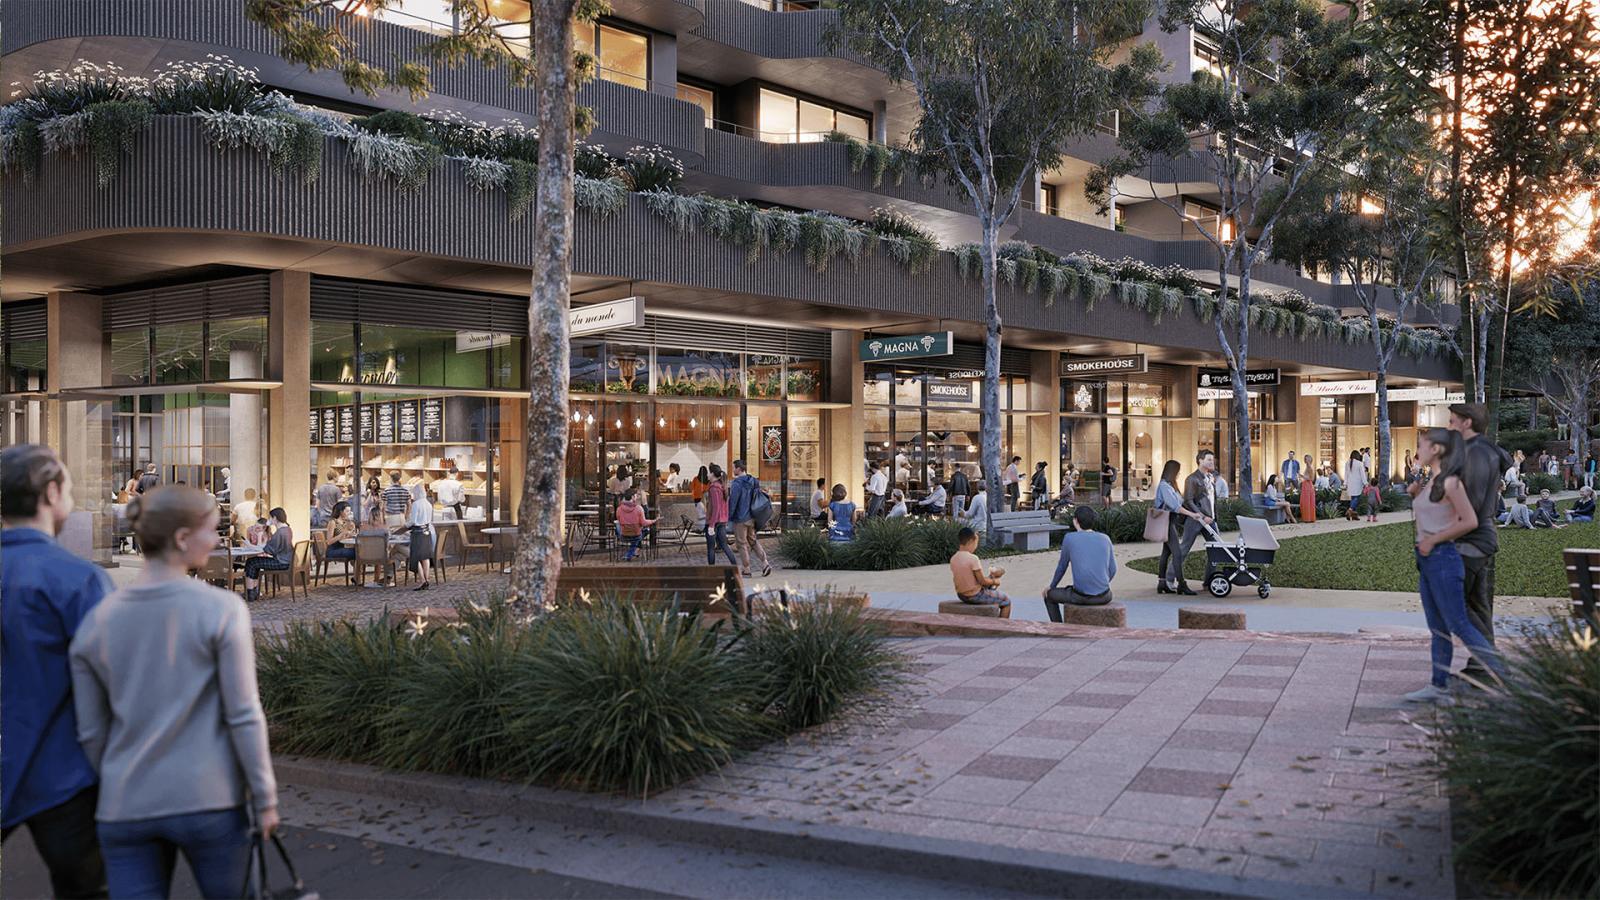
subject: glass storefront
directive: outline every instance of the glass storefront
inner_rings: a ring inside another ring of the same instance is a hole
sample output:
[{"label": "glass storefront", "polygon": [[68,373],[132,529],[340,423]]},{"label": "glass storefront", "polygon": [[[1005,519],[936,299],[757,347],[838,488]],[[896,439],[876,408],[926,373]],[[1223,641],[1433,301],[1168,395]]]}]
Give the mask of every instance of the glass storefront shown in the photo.
[{"label": "glass storefront", "polygon": [[39,300],[8,303],[0,314],[0,371],[4,372],[0,385],[0,445],[43,441],[43,395],[47,388],[47,317],[44,303]]},{"label": "glass storefront", "polygon": [[[1299,457],[1304,449],[1293,446],[1294,421],[1279,419],[1280,404],[1275,390],[1249,393],[1249,406],[1252,472],[1254,484],[1250,489],[1256,492],[1264,491],[1267,478],[1277,471],[1278,464],[1290,449],[1294,450]],[[1239,466],[1237,438],[1232,399],[1201,399],[1197,400],[1196,449],[1211,449],[1218,456],[1218,471],[1223,473],[1231,488],[1230,494],[1236,496],[1241,489],[1238,483]]]},{"label": "glass storefront", "polygon": [[[1064,379],[1061,386],[1061,472],[1075,472],[1075,489],[1080,501],[1116,502],[1153,499],[1156,480],[1166,460],[1180,454],[1170,438],[1170,420],[1184,418],[1175,384],[1179,371],[1151,366],[1151,375],[1131,375],[1125,380]],[[1106,464],[1116,471],[1108,491],[1102,473]]]}]

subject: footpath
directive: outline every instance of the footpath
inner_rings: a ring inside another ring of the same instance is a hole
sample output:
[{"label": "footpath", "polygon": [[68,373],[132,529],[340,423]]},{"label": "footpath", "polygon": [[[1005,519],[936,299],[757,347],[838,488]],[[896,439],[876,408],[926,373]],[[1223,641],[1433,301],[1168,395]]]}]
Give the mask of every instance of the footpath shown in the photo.
[{"label": "footpath", "polygon": [[[281,779],[303,790],[349,792],[354,798],[342,817],[302,819],[291,804],[288,821],[490,862],[527,861],[530,835],[555,823],[588,836],[615,861],[606,879],[630,887],[665,890],[661,865],[637,854],[656,843],[686,843],[755,855],[761,866],[713,868],[690,894],[719,897],[764,893],[775,868],[804,862],[841,884],[878,874],[896,885],[941,884],[946,895],[1049,894],[1059,896],[1453,896],[1447,803],[1429,771],[1425,710],[1402,709],[1398,695],[1426,682],[1429,656],[1423,641],[1210,634],[1194,636],[1128,630],[1102,638],[924,638],[900,642],[914,660],[912,677],[881,703],[847,722],[750,753],[726,768],[643,801],[297,759],[280,760]],[[581,874],[582,855],[537,857],[554,874]],[[429,833],[444,809],[474,823]],[[816,895],[818,886],[786,882],[779,895]]]}]

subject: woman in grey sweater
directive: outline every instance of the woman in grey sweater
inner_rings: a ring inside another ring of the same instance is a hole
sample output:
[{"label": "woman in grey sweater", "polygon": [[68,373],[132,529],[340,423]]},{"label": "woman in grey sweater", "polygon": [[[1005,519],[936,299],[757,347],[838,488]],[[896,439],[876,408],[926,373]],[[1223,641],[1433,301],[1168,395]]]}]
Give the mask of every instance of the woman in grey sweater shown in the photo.
[{"label": "woman in grey sweater", "polygon": [[147,561],[134,582],[108,596],[85,618],[71,645],[70,654],[79,743],[101,778],[96,817],[112,897],[167,897],[177,850],[183,853],[205,898],[236,896],[244,880],[251,840],[247,800],[264,835],[277,828],[276,793],[264,716],[258,697],[250,615],[240,597],[188,576],[204,565],[217,544],[218,511],[214,500],[198,489],[172,485],[152,490],[130,502],[128,515]]}]

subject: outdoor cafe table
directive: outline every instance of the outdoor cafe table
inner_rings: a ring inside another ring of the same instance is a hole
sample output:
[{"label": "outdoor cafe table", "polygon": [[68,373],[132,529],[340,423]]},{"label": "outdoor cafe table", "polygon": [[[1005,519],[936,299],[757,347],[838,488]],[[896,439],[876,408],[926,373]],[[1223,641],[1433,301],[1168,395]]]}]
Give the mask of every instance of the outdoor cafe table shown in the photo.
[{"label": "outdoor cafe table", "polygon": [[[519,533],[519,526],[495,526],[482,528],[480,533],[494,536],[498,539],[495,542],[497,548],[500,542],[498,538],[504,535],[515,535]],[[509,574],[511,570],[509,566],[503,568],[502,573]]]}]

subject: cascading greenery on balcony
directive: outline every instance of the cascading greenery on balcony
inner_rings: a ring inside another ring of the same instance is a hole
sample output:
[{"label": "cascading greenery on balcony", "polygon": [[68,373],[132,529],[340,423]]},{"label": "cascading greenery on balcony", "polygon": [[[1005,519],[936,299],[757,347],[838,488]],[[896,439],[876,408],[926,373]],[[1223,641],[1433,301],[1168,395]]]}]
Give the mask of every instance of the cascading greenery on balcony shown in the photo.
[{"label": "cascading greenery on balcony", "polygon": [[[505,193],[509,217],[520,220],[533,200],[538,133],[515,121],[493,127],[447,112],[426,117],[394,110],[354,119],[300,104],[259,84],[255,73],[222,57],[208,56],[204,62],[170,64],[150,78],[128,77],[114,67],[81,62],[70,69],[40,74],[20,99],[0,108],[0,171],[36,180],[43,154],[89,155],[102,188],[117,177],[121,161],[155,114],[198,118],[210,143],[220,151],[249,151],[265,156],[274,171],[309,184],[319,177],[328,140],[344,142],[351,164],[365,180],[407,191],[419,189],[441,165],[455,165],[472,188]],[[978,247],[968,244],[943,251],[930,233],[902,212],[879,210],[864,223],[822,211],[797,212],[702,194],[682,194],[683,164],[659,147],[636,147],[617,159],[596,146],[580,143],[576,156],[575,207],[602,218],[621,211],[630,192],[640,194],[647,209],[681,232],[697,231],[745,249],[752,264],[766,254],[802,253],[807,266],[822,273],[835,261],[855,262],[878,251],[916,276],[930,271],[942,253],[951,253],[958,273],[968,279],[978,270]],[[1079,300],[1089,309],[1109,296],[1157,321],[1191,310],[1203,321],[1239,316],[1237,297],[1220,295],[1179,268],[1159,269],[1131,258],[1111,263],[1087,253],[1057,254],[1017,241],[1002,246],[999,277],[1015,290],[1041,295],[1047,307],[1063,296]],[[1248,306],[1253,326],[1280,336],[1354,343],[1371,335],[1365,320],[1341,320],[1336,312],[1292,291],[1254,296]],[[871,168],[874,186],[919,170],[913,154],[846,139],[851,171]],[[1455,353],[1449,334],[1399,325],[1401,353],[1415,358]]]}]

